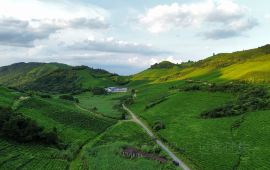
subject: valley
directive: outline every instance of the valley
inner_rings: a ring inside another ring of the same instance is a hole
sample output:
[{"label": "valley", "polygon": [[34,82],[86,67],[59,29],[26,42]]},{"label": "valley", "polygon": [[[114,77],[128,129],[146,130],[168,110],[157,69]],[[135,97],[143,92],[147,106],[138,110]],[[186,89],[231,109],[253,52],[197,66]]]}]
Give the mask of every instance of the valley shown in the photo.
[{"label": "valley", "polygon": [[[269,160],[270,152],[268,144],[270,140],[270,97],[269,93],[270,57],[270,46],[266,45],[255,49],[215,55],[201,61],[176,64],[166,61],[153,65],[148,69],[131,76],[122,76],[100,69],[96,69],[85,66],[72,66],[56,63],[19,63],[8,66],[0,67],[0,130],[0,169],[61,169],[80,170],[135,169],[149,170],[186,169],[224,170],[231,169],[270,169]],[[106,91],[106,87],[123,87],[128,88],[127,92],[112,93]],[[122,153],[128,148],[136,151],[128,156]],[[150,158],[159,158],[166,161],[159,161]]]}]

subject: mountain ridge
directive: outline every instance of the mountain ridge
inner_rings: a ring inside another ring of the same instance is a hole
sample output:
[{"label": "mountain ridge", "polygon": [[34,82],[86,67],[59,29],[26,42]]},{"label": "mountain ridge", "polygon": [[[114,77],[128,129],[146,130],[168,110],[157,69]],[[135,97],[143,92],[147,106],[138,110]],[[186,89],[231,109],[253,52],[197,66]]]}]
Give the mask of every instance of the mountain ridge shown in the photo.
[{"label": "mountain ridge", "polygon": [[104,87],[118,84],[125,83],[125,80],[117,74],[108,72],[108,71],[101,69],[97,69],[91,68],[87,66],[70,66],[65,64],[57,63],[43,63],[31,62],[27,63],[21,62],[22,63],[17,63],[6,66],[0,67],[0,84],[11,87],[26,90],[33,90],[47,92],[62,92],[60,93],[69,92],[75,92],[85,90],[96,87]]}]

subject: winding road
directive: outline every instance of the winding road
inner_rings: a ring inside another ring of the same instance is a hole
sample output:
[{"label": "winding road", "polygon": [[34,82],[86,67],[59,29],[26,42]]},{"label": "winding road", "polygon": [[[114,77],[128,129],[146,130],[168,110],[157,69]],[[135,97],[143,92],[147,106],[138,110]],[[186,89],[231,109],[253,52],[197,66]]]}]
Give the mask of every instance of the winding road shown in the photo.
[{"label": "winding road", "polygon": [[172,158],[174,162],[176,162],[179,166],[180,167],[184,170],[190,170],[190,168],[181,160],[167,147],[164,143],[157,138],[154,134],[140,119],[129,109],[124,105],[122,105],[124,110],[126,110],[131,116],[134,122],[135,122],[141,126],[147,133],[152,139],[154,139],[159,146]]}]

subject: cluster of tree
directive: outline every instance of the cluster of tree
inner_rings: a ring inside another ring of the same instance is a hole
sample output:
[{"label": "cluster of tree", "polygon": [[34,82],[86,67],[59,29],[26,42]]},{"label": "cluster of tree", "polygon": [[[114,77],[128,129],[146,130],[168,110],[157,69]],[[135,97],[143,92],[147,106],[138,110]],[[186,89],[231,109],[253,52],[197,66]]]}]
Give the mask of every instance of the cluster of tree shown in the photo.
[{"label": "cluster of tree", "polygon": [[134,104],[134,99],[132,95],[128,95],[124,97],[121,102],[122,103],[126,105],[130,105]]},{"label": "cluster of tree", "polygon": [[158,131],[162,129],[165,129],[165,127],[164,123],[160,121],[156,121],[152,127],[155,131]]},{"label": "cluster of tree", "polygon": [[55,128],[51,131],[50,132],[46,132],[43,127],[38,126],[38,124],[34,121],[28,118],[26,118],[21,114],[13,112],[10,108],[4,108],[0,107],[0,135],[7,138],[14,140],[21,143],[27,143],[31,142],[36,143],[40,143],[48,145],[54,145],[58,147],[61,145],[60,140],[57,133],[57,129]]},{"label": "cluster of tree", "polygon": [[79,99],[74,97],[71,95],[62,95],[58,97],[61,99],[66,100],[73,101],[77,103],[79,103]]},{"label": "cluster of tree", "polygon": [[40,94],[38,95],[42,98],[52,98],[51,95],[47,94]]},{"label": "cluster of tree", "polygon": [[220,84],[204,82],[198,81],[190,80],[186,82],[189,83],[180,89],[182,91],[202,91],[219,92],[236,93],[237,93],[240,91],[246,90],[250,88],[251,86],[251,85],[246,83],[240,82],[235,82]]},{"label": "cluster of tree", "polygon": [[82,90],[82,89],[81,85],[77,83],[78,78],[79,78],[77,74],[74,70],[68,69],[60,69],[58,70],[53,72],[36,80],[37,81],[32,82],[29,84],[25,85],[24,90],[31,90],[43,92],[58,93],[74,93]]},{"label": "cluster of tree", "polygon": [[216,83],[210,84],[209,84],[207,89],[212,92],[218,92],[216,91],[222,92],[235,93],[242,92],[242,91],[250,89],[251,85],[247,84],[248,83],[244,83],[230,82],[232,83],[218,84],[214,84]]},{"label": "cluster of tree", "polygon": [[99,87],[95,87],[91,89],[91,92],[95,95],[106,95],[107,93],[107,91],[103,88]]},{"label": "cluster of tree", "polygon": [[183,89],[183,91],[199,91],[203,89],[203,86],[202,86],[198,84],[192,84],[185,86]]},{"label": "cluster of tree", "polygon": [[223,106],[216,108],[212,110],[201,113],[201,117],[206,118],[216,118],[230,116],[240,115],[250,111],[262,110],[269,109],[270,107],[270,97],[268,93],[267,89],[266,89],[262,87],[248,87],[250,88],[242,89],[238,89],[240,90],[238,93],[239,95],[236,101],[228,103]]},{"label": "cluster of tree", "polygon": [[177,65],[168,61],[162,61],[164,62],[156,63],[149,68],[154,69],[162,69],[171,68]]}]

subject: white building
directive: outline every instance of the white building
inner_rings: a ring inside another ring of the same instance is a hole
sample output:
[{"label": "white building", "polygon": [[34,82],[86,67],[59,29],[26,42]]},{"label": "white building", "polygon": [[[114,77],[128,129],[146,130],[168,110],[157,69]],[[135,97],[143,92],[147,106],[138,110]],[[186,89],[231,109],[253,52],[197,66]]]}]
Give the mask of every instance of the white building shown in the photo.
[{"label": "white building", "polygon": [[109,87],[104,89],[106,90],[106,91],[110,93],[118,93],[123,92],[124,93],[128,91],[128,88],[124,88],[114,87]]}]

